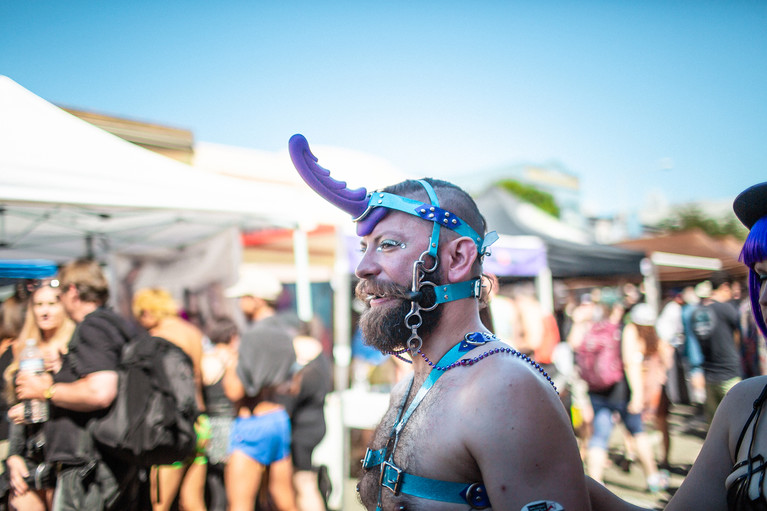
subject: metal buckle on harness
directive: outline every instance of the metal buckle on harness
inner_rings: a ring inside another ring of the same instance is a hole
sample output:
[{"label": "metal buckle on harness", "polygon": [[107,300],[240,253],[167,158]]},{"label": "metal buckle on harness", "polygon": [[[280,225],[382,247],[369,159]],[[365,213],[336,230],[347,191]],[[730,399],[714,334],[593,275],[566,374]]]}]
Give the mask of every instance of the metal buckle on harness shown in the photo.
[{"label": "metal buckle on harness", "polygon": [[[386,461],[381,464],[381,469],[379,481],[379,484],[393,492],[395,496],[399,496],[402,483],[402,469],[399,468],[391,462]],[[396,478],[392,479],[390,476],[390,470],[396,474]]]}]

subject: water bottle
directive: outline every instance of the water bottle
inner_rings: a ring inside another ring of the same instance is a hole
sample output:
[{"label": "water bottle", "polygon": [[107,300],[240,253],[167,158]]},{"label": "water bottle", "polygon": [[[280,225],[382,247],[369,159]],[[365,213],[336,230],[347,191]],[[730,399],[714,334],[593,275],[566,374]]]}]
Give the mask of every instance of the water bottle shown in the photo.
[{"label": "water bottle", "polygon": [[[35,339],[30,338],[21,352],[19,359],[19,373],[40,374],[45,371],[43,355],[41,351],[38,347]],[[41,423],[47,421],[49,417],[49,406],[47,400],[43,399],[30,399],[24,401],[24,413],[25,423]]]}]

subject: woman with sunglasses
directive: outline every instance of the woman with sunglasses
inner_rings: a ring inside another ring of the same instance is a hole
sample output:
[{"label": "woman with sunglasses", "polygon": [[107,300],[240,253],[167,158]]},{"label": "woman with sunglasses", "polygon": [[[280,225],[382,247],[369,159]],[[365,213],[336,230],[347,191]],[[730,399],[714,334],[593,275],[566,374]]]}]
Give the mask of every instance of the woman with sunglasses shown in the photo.
[{"label": "woman with sunglasses", "polygon": [[[18,369],[19,356],[28,339],[34,339],[43,354],[46,371],[54,373],[60,369],[62,354],[67,352],[67,347],[75,328],[74,322],[67,316],[60,299],[60,293],[57,280],[41,282],[31,293],[25,321],[20,334],[13,345],[14,360],[5,372],[6,388],[13,389],[12,383]],[[10,488],[9,504],[11,509],[35,511],[50,509],[53,496],[53,477],[47,483],[41,477],[46,468],[43,462],[44,437],[41,424],[11,424],[9,456],[6,461]],[[14,395],[11,402],[18,401]]]}]

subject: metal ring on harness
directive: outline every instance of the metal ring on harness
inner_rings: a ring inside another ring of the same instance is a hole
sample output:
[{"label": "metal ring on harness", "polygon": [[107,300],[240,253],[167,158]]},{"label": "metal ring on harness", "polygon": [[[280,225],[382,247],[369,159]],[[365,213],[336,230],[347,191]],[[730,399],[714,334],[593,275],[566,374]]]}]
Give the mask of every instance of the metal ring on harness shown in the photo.
[{"label": "metal ring on harness", "polygon": [[[439,285],[429,281],[425,281],[421,283],[419,290],[425,287],[431,287],[434,291],[436,296],[436,287]],[[421,311],[428,312],[433,310],[440,304],[435,299],[435,303],[428,307],[425,307],[419,304],[419,308]]]},{"label": "metal ring on harness", "polygon": [[[422,319],[418,311],[414,311],[411,307],[411,311],[406,315],[404,322],[406,327],[412,330],[420,327],[422,323]],[[411,318],[415,318],[415,321],[411,323]]]},{"label": "metal ring on harness", "polygon": [[[437,256],[433,256],[434,260],[434,265],[430,268],[425,268],[425,262],[424,258],[426,255],[430,255],[430,250],[426,250],[420,255],[419,260],[415,261],[414,265],[418,265],[422,266],[422,271],[429,274],[433,273],[438,267],[439,261]],[[430,239],[430,246],[432,243]]]},{"label": "metal ring on harness", "polygon": [[[411,357],[420,350],[423,342],[419,335],[414,331],[411,335],[406,344],[408,349],[411,353]],[[413,341],[417,339],[417,343]]]}]

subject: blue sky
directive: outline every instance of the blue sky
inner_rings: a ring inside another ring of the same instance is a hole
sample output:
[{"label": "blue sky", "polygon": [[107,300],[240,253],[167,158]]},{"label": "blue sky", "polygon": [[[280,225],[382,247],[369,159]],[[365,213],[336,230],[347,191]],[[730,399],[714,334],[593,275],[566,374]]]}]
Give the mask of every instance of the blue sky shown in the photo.
[{"label": "blue sky", "polygon": [[[0,72],[53,103],[194,130],[196,140],[275,151],[284,150],[292,133],[303,132],[311,144],[336,145],[374,154],[413,174],[441,177],[481,173],[507,165],[556,162],[580,177],[584,206],[599,214],[638,208],[649,194],[661,192],[672,202],[731,198],[746,187],[767,177],[767,1],[472,1],[307,2],[223,1],[7,1],[0,2]],[[355,187],[354,176],[342,176]]]}]

